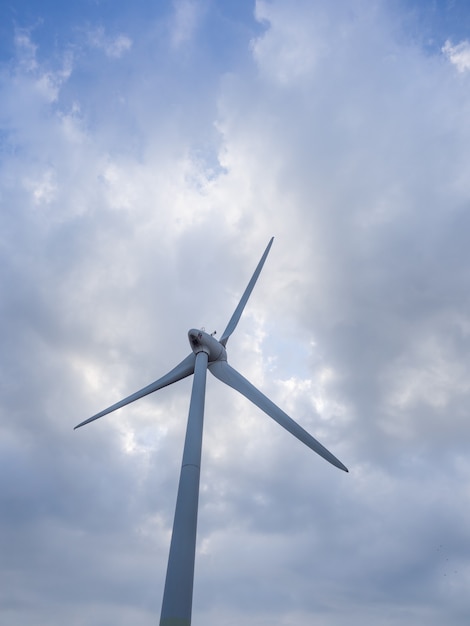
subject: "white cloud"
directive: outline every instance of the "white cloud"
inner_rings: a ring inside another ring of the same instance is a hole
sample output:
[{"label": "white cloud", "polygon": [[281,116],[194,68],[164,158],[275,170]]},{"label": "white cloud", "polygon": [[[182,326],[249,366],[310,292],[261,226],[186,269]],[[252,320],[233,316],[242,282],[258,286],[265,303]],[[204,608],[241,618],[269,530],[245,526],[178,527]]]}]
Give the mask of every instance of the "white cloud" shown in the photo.
[{"label": "white cloud", "polygon": [[456,66],[457,70],[462,73],[470,69],[470,41],[465,40],[454,46],[451,43],[448,39],[442,49],[443,53],[447,56],[452,64]]},{"label": "white cloud", "polygon": [[19,65],[21,69],[27,72],[31,72],[37,68],[36,55],[37,47],[31,40],[30,32],[24,29],[16,30],[14,39],[19,59]]},{"label": "white cloud", "polygon": [[204,3],[198,2],[194,0],[174,0],[174,14],[171,27],[171,40],[174,48],[178,48],[192,39],[199,24],[202,13],[204,9]]},{"label": "white cloud", "polygon": [[110,36],[106,34],[104,28],[101,27],[91,30],[88,34],[90,45],[95,48],[103,50],[108,58],[119,59],[132,48],[132,39],[127,35],[121,33],[114,36]]},{"label": "white cloud", "polygon": [[33,179],[26,179],[24,182],[25,187],[32,193],[34,202],[36,205],[49,204],[53,201],[57,187],[55,181],[55,172],[50,169],[41,173],[40,178],[35,180]]},{"label": "white cloud", "polygon": [[323,35],[324,25],[324,18],[318,14],[306,17],[303,12],[291,11],[288,5],[264,2],[256,2],[256,16],[258,20],[266,25],[266,32],[252,42],[253,54],[261,70],[261,75],[268,77],[284,85],[304,79],[310,75],[315,68],[327,55],[330,44]]},{"label": "white cloud", "polygon": [[24,29],[16,29],[14,39],[16,58],[16,62],[13,67],[15,72],[16,82],[15,88],[19,90],[24,81],[33,81],[35,93],[46,102],[52,103],[56,101],[59,91],[62,86],[68,79],[72,71],[72,58],[66,50],[61,57],[60,66],[53,69],[44,65],[41,66],[37,61],[37,46],[33,43],[31,31]]}]

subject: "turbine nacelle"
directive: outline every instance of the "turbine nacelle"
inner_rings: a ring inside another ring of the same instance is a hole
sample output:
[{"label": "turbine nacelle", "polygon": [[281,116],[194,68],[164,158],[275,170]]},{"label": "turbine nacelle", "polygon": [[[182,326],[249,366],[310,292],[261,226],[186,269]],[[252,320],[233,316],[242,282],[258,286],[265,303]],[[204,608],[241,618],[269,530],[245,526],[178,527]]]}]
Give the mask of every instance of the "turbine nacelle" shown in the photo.
[{"label": "turbine nacelle", "polygon": [[205,352],[208,356],[209,363],[217,361],[227,360],[227,355],[224,347],[214,336],[209,334],[202,329],[192,329],[188,331],[188,338],[192,349],[194,353]]}]

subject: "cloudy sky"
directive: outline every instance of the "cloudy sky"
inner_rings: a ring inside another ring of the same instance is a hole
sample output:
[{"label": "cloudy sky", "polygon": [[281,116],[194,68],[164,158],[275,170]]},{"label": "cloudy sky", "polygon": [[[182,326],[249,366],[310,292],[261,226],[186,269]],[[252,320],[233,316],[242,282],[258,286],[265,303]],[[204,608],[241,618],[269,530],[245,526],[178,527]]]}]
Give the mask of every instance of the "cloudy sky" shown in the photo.
[{"label": "cloudy sky", "polygon": [[195,626],[324,626],[467,625],[470,613],[470,362],[470,11],[466,1],[190,0],[82,0],[78,2],[15,0],[0,7],[0,391],[0,622],[12,626],[146,626],[158,622],[191,384],[190,378],[75,432],[75,424],[164,374],[188,354],[187,329],[200,326],[222,332],[271,235],[276,241],[244,315],[229,343],[229,361],[349,466],[349,475],[337,470],[298,442],[246,400],[208,375],[193,618]]}]

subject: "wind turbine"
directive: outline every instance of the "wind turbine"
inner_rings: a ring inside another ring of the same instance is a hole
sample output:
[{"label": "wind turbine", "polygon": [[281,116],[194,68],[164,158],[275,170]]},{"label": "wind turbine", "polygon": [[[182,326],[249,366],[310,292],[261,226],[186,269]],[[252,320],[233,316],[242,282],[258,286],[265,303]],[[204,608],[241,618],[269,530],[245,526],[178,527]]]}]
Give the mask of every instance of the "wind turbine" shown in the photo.
[{"label": "wind turbine", "polygon": [[226,344],[237,325],[265,262],[273,242],[271,238],[239,303],[219,340],[202,330],[190,329],[188,335],[192,351],[185,359],[163,377],[77,425],[76,429],[143,397],[190,375],[194,375],[180,477],[161,612],[160,626],[190,626],[191,621],[197,519],[206,375],[207,369],[217,378],[242,394],[303,443],[339,469],[349,471],[336,457],[231,366],[227,362]]}]

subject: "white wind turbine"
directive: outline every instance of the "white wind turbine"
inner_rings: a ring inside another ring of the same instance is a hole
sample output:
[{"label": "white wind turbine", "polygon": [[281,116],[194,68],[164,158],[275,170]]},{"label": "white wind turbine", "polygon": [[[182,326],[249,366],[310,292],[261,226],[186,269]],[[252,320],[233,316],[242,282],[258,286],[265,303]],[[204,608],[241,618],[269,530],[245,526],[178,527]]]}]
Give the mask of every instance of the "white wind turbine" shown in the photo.
[{"label": "white wind turbine", "polygon": [[192,329],[188,332],[192,353],[163,377],[77,425],[75,429],[80,427],[194,373],[194,376],[172,534],[161,612],[160,626],[190,626],[191,621],[197,519],[206,375],[207,369],[220,380],[241,393],[302,442],[332,464],[348,473],[347,469],[336,457],[232,367],[227,362],[226,343],[236,327],[265,262],[274,238],[271,239],[247,287],[220,340],[202,330]]}]

